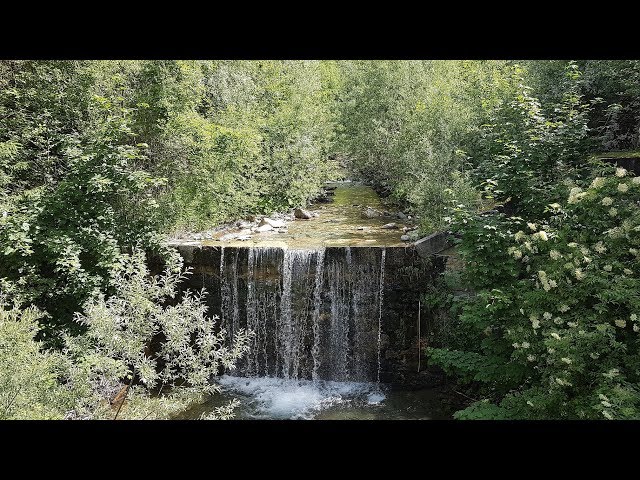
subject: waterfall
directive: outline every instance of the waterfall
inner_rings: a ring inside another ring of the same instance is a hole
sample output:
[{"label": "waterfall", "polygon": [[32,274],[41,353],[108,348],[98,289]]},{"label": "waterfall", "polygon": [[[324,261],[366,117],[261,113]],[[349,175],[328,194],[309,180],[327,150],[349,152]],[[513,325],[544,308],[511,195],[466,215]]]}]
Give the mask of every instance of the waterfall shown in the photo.
[{"label": "waterfall", "polygon": [[232,265],[232,273],[231,273],[233,280],[231,283],[232,290],[231,293],[231,301],[232,307],[230,327],[228,330],[229,336],[233,337],[236,328],[239,323],[239,304],[238,275],[238,251],[236,248],[235,254]]},{"label": "waterfall", "polygon": [[258,325],[257,320],[256,283],[255,273],[256,261],[255,249],[249,249],[247,263],[247,286],[246,309],[246,324],[248,329],[254,331],[254,335],[251,344],[251,350],[247,357],[247,374],[250,376],[256,376],[258,367],[257,355],[259,355],[259,351],[260,325]]},{"label": "waterfall", "polygon": [[226,315],[230,301],[230,290],[229,283],[226,278],[225,259],[225,250],[223,245],[220,250],[220,266],[219,270],[220,280],[220,322],[223,328],[227,328],[227,322]]},{"label": "waterfall", "polygon": [[291,305],[291,291],[292,273],[294,256],[292,250],[285,250],[284,259],[282,269],[282,293],[281,297],[279,338],[281,343],[280,352],[280,356],[282,364],[282,374],[284,378],[289,378],[289,371],[291,360],[293,336],[293,332]]},{"label": "waterfall", "polygon": [[384,278],[385,266],[386,250],[383,246],[381,254],[380,271],[380,276],[378,302],[379,307],[378,324],[378,340],[377,357],[378,361],[377,376],[377,382],[380,383],[381,361],[381,344],[382,322],[382,314],[384,295]]},{"label": "waterfall", "polygon": [[239,317],[240,313],[239,308],[238,271],[238,249],[230,249],[230,253],[234,259],[228,264],[225,258],[225,249],[221,246],[220,257],[220,277],[221,281],[220,290],[220,296],[221,300],[220,309],[220,320],[222,327],[226,329],[227,337],[228,341],[231,341],[239,323]]},{"label": "waterfall", "polygon": [[316,266],[314,284],[314,294],[312,327],[313,333],[313,338],[312,355],[313,363],[312,378],[315,382],[319,379],[318,375],[318,371],[320,364],[320,359],[319,355],[320,349],[320,328],[319,321],[321,309],[321,296],[323,283],[324,263],[325,250],[322,249],[317,252],[316,259]]},{"label": "waterfall", "polygon": [[332,361],[330,375],[333,380],[346,381],[349,373],[348,367],[349,351],[349,319],[352,291],[349,279],[351,273],[348,267],[348,255],[344,261],[340,258],[334,260],[330,265],[327,272],[331,305],[331,314],[329,350]]},{"label": "waterfall", "polygon": [[250,377],[270,376],[291,379],[350,381],[379,381],[381,368],[381,341],[384,289],[385,249],[376,247],[300,249],[269,247],[230,247],[220,250],[220,288],[219,307],[222,326],[227,329],[229,340],[232,334],[243,327],[254,331],[250,351],[238,365],[238,373]]}]

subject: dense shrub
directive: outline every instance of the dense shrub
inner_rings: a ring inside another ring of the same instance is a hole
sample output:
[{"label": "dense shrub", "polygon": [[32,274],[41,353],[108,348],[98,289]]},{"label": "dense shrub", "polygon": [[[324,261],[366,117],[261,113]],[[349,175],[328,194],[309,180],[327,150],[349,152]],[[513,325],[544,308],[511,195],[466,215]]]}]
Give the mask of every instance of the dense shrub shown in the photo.
[{"label": "dense shrub", "polygon": [[463,260],[462,283],[473,295],[440,298],[451,308],[454,334],[449,336],[449,344],[429,349],[430,361],[456,376],[461,382],[473,385],[482,400],[457,413],[457,418],[638,418],[639,355],[639,310],[640,182],[623,169],[589,163],[584,152],[589,145],[586,123],[588,110],[576,89],[577,70],[570,63],[567,90],[553,109],[546,105],[546,111],[556,112],[550,120],[523,82],[515,100],[496,106],[497,120],[488,125],[475,174],[486,177],[485,191],[497,203],[509,201],[510,209],[479,215],[459,207],[451,218],[451,228],[459,237],[457,249]]},{"label": "dense shrub", "polygon": [[[115,292],[107,298],[101,294],[85,303],[75,320],[86,327],[85,335],[65,337],[65,348],[58,351],[48,349],[34,338],[38,331],[37,319],[40,314],[35,308],[8,304],[5,293],[0,290],[0,419],[114,418],[122,407],[122,418],[165,418],[182,410],[191,402],[201,400],[203,395],[218,392],[218,387],[211,380],[223,370],[233,370],[236,361],[248,350],[249,332],[239,331],[234,333],[232,346],[225,345],[226,331],[216,327],[216,316],[207,316],[207,307],[203,302],[204,291],[196,294],[186,291],[177,299],[177,287],[187,272],[182,272],[179,259],[170,260],[162,276],[150,276],[143,252],[135,251],[132,256],[124,255],[110,273]],[[211,418],[232,416],[234,402],[217,410]]]}]

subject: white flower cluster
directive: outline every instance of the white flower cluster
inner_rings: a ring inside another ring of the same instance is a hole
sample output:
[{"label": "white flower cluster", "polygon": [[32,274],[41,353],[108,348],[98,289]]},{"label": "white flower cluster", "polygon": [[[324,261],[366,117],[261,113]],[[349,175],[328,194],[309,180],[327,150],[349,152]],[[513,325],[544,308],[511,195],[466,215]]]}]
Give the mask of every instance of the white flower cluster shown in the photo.
[{"label": "white flower cluster", "polygon": [[613,368],[608,371],[608,372],[601,374],[604,376],[611,379],[614,378],[619,375],[619,369],[615,368]]},{"label": "white flower cluster", "polygon": [[551,259],[556,260],[558,260],[562,258],[562,254],[556,250],[554,249],[552,249],[549,253]]},{"label": "white flower cluster", "polygon": [[594,249],[597,252],[601,254],[605,253],[607,250],[602,241],[599,241],[599,242],[595,244]]},{"label": "white flower cluster", "polygon": [[618,177],[623,177],[627,175],[627,170],[621,167],[617,167],[619,168],[616,168],[616,173],[614,174]]},{"label": "white flower cluster", "polygon": [[540,320],[539,320],[537,315],[533,314],[532,313],[529,317],[529,319],[531,322],[534,330],[539,328],[540,326]]},{"label": "white flower cluster", "polygon": [[563,379],[559,378],[555,378],[555,380],[559,385],[566,386],[571,386],[573,385],[569,382]]},{"label": "white flower cluster", "polygon": [[522,258],[522,251],[515,247],[511,247],[508,249],[508,253],[516,259],[518,259]]},{"label": "white flower cluster", "polygon": [[[619,238],[624,235],[623,229],[619,227],[614,227],[614,228],[607,230],[605,233],[611,237],[612,239]],[[615,213],[617,214],[617,210]]]},{"label": "white flower cluster", "polygon": [[627,184],[620,182],[622,183],[619,183],[617,188],[621,193],[625,193],[627,192],[629,188]]},{"label": "white flower cluster", "polygon": [[539,272],[538,270],[538,277],[543,286],[543,289],[548,292],[549,291],[553,288],[557,288],[557,284],[555,280],[549,280],[547,276],[545,271],[540,270]]},{"label": "white flower cluster", "polygon": [[601,187],[604,183],[604,178],[600,177],[596,177],[592,182],[590,186],[590,188],[595,189],[597,189]]},{"label": "white flower cluster", "polygon": [[607,196],[608,197],[604,197],[601,201],[601,204],[604,206],[610,206],[613,204],[613,200],[612,198]]},{"label": "white flower cluster", "polygon": [[544,230],[540,230],[542,231],[537,232],[532,235],[533,238],[542,240],[543,241],[547,241],[548,239],[548,237],[545,231]]},{"label": "white flower cluster", "polygon": [[575,187],[570,190],[568,201],[569,204],[574,204],[579,202],[587,193],[588,192],[583,192],[581,188],[579,187]]}]

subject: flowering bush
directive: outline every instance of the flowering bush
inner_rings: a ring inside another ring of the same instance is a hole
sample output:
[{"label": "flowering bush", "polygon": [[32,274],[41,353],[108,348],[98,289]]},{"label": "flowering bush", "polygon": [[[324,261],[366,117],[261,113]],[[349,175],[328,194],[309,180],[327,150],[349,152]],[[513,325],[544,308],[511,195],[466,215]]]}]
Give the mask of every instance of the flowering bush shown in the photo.
[{"label": "flowering bush", "polygon": [[454,220],[454,228],[460,235],[459,251],[465,260],[465,282],[477,293],[472,297],[458,300],[460,330],[467,339],[450,348],[429,348],[430,360],[466,382],[477,382],[484,399],[457,413],[457,418],[563,418],[616,419],[640,417],[640,201],[640,177],[632,177],[621,167],[607,176],[595,178],[587,189],[572,188],[565,204],[553,203],[546,207],[546,221],[535,223],[502,214],[487,217],[471,215],[460,210]]}]

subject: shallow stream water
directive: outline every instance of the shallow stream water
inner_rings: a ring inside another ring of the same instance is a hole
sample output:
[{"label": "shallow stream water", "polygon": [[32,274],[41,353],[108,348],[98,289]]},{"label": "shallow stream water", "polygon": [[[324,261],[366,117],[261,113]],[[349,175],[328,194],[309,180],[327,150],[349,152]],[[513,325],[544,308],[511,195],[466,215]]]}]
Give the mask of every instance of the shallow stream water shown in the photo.
[{"label": "shallow stream water", "polygon": [[[211,240],[203,241],[205,245],[222,245],[226,247],[273,247],[309,249],[323,247],[360,246],[366,247],[375,246],[407,246],[405,242],[401,241],[402,227],[411,225],[411,221],[405,221],[388,216],[366,218],[363,214],[367,207],[382,212],[386,208],[377,194],[371,187],[354,182],[337,182],[329,185],[335,187],[331,203],[311,205],[307,210],[318,213],[317,217],[309,219],[299,219],[289,222],[286,233],[268,232],[251,234],[252,238],[244,241],[234,240],[222,242],[216,239],[228,232],[220,232]],[[385,229],[379,228],[388,223],[396,223],[399,229]]]}]

